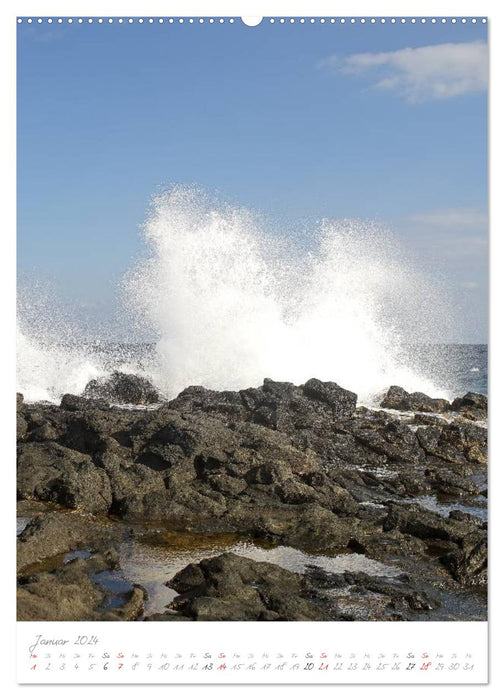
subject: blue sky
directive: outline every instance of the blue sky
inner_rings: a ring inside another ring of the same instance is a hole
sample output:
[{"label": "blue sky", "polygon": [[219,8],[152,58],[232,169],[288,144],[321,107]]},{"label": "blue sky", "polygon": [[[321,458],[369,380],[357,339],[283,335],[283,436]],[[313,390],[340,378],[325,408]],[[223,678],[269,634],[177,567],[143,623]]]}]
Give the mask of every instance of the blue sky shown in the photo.
[{"label": "blue sky", "polygon": [[204,24],[18,25],[18,267],[21,279],[27,273],[51,279],[61,293],[104,317],[112,313],[117,282],[143,248],[139,232],[151,194],[170,183],[197,183],[242,206],[251,207],[295,235],[322,217],[378,219],[392,229],[435,277],[447,281],[456,300],[461,342],[485,342],[487,305],[487,202],[485,24],[410,25],[263,24],[249,29],[238,20],[232,25]]}]

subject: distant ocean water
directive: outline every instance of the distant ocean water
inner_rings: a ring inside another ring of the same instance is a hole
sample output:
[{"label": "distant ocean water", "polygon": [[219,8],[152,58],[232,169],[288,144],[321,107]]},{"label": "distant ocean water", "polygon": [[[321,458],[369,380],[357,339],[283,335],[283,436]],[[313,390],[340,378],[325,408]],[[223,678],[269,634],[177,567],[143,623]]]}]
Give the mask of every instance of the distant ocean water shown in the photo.
[{"label": "distant ocean water", "polygon": [[436,384],[446,388],[449,394],[459,396],[470,391],[488,395],[488,346],[484,344],[447,344],[445,345],[433,345],[409,346],[408,351],[409,360],[413,369],[423,376],[427,376]]},{"label": "distant ocean water", "polygon": [[[156,374],[150,370],[156,366],[156,343],[103,343],[69,344],[48,348],[32,348],[28,354],[29,368],[18,377],[18,388],[29,401],[47,400],[57,403],[64,393],[81,393],[90,379],[107,375],[116,370],[148,376],[156,383]],[[439,387],[439,393],[451,399],[471,391],[487,395],[488,388],[487,345],[449,344],[408,346],[404,351],[404,361],[412,373],[429,385]],[[344,375],[336,365],[331,376],[321,377],[326,381],[334,381],[349,390],[356,390],[339,375]],[[383,392],[394,382],[392,377],[388,382],[384,376]],[[306,381],[313,376],[318,378],[316,370],[311,375],[301,378],[299,383]],[[424,390],[423,386],[408,386],[409,391]],[[264,377],[258,377],[255,386],[260,385]],[[246,384],[235,389],[247,388]],[[226,387],[211,386],[215,389]],[[272,375],[271,379],[280,379]],[[280,380],[289,380],[285,376]]]}]

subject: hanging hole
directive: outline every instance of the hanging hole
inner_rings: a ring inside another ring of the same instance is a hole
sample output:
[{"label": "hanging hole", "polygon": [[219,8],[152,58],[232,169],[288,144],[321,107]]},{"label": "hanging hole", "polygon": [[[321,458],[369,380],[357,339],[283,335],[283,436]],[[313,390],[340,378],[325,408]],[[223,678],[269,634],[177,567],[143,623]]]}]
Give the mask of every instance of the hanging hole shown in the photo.
[{"label": "hanging hole", "polygon": [[258,26],[262,21],[263,17],[241,17],[242,22],[247,26],[252,27]]}]

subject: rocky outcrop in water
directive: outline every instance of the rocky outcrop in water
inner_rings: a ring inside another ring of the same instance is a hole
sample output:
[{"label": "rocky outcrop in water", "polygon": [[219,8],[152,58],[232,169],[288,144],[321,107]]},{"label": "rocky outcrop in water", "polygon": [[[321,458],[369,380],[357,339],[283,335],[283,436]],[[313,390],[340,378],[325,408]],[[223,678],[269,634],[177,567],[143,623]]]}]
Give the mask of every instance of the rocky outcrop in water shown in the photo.
[{"label": "rocky outcrop in water", "polygon": [[[189,387],[173,400],[149,409],[126,409],[115,405],[118,395],[94,393],[87,387],[84,397],[64,396],[60,406],[26,403],[18,396],[18,497],[23,501],[41,502],[98,518],[100,530],[112,515],[124,522],[159,522],[173,530],[214,533],[236,533],[250,538],[325,553],[341,551],[362,553],[385,562],[398,557],[409,575],[428,576],[440,585],[480,588],[484,587],[486,559],[486,529],[480,520],[445,515],[443,511],[460,512],[460,507],[477,508],[485,502],[486,430],[478,423],[485,399],[471,394],[450,404],[391,386],[385,403],[416,414],[405,417],[356,406],[356,395],[334,383],[312,379],[300,386],[266,379],[261,387],[235,391],[212,391],[199,387]],[[34,542],[45,557],[54,556],[52,531],[47,524],[23,536]],[[37,556],[21,541],[21,564]],[[292,615],[296,613],[269,607],[261,615]],[[62,535],[66,551],[80,546],[77,540]],[[440,504],[437,513],[421,506],[421,498]],[[82,520],[84,529],[89,528],[89,547],[96,522]],[[201,619],[190,602],[187,612],[190,619]],[[127,391],[121,395],[123,402],[138,404]]]},{"label": "rocky outcrop in water", "polygon": [[203,560],[197,564],[190,564],[166,584],[177,590],[180,594],[170,607],[193,620],[221,620],[225,621],[240,620],[320,620],[331,619],[329,615],[310,598],[310,591],[303,576],[286,570],[273,564],[255,561],[229,553],[214,558]]},{"label": "rocky outcrop in water", "polygon": [[383,577],[371,576],[362,572],[333,574],[311,565],[304,574],[294,573],[273,564],[256,561],[229,553],[188,565],[166,584],[179,593],[165,614],[152,616],[150,620],[171,620],[175,615],[195,621],[212,620],[298,621],[317,620],[387,619],[392,620],[417,619],[426,611],[436,610],[441,603],[426,591],[412,588],[406,575]]},{"label": "rocky outcrop in water", "polygon": [[160,394],[151,382],[147,379],[143,377],[118,371],[114,371],[110,376],[89,381],[83,392],[83,398],[96,399],[102,399],[114,403],[122,404],[145,405],[158,403],[160,400]]},{"label": "rocky outcrop in water", "polygon": [[118,539],[118,533],[110,522],[98,521],[94,518],[74,512],[53,512],[49,511],[35,515],[17,539],[17,564],[18,570],[22,571],[27,567],[72,551],[84,548],[96,550],[105,547],[113,547]]},{"label": "rocky outcrop in water", "polygon": [[108,604],[110,594],[100,583],[100,574],[118,569],[117,547],[121,533],[109,522],[104,522],[73,512],[47,512],[35,516],[19,536],[17,543],[18,586],[17,595],[17,620],[55,620],[59,621],[96,620],[110,621],[135,620],[142,614],[145,593],[140,587],[133,585],[122,591],[119,601],[110,610]]},{"label": "rocky outcrop in water", "polygon": [[454,400],[451,405],[451,410],[461,413],[462,415],[470,420],[486,420],[487,416],[487,397],[483,395],[472,392],[470,392],[461,397]]},{"label": "rocky outcrop in water", "polygon": [[444,399],[434,399],[420,392],[409,393],[399,386],[391,386],[380,404],[382,408],[394,409],[404,411],[418,411],[440,413],[444,412],[450,409],[450,402]]}]

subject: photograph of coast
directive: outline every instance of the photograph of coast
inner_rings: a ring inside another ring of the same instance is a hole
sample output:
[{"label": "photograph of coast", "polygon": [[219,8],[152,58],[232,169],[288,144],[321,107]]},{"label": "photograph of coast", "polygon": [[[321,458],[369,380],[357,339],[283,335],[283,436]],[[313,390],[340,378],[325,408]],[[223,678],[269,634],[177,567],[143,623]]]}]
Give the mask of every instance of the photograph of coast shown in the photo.
[{"label": "photograph of coast", "polygon": [[379,24],[265,18],[254,28],[238,19],[87,19],[18,24],[17,106],[18,112],[17,477],[17,619],[24,621],[481,621],[487,619],[487,338],[488,334],[487,105],[487,32],[483,22]]}]

